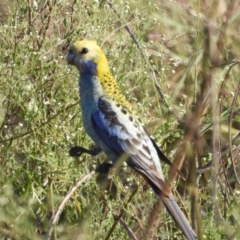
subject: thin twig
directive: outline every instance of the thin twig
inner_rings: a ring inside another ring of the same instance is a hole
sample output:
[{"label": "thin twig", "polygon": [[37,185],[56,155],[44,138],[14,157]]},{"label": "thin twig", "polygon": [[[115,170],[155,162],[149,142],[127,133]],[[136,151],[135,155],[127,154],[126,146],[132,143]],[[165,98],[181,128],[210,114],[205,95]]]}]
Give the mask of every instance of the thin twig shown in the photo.
[{"label": "thin twig", "polygon": [[[220,150],[221,152],[220,145],[220,119],[219,114],[220,116],[218,97],[218,90],[217,85],[215,79],[216,79],[217,69],[211,69],[209,73],[210,78],[209,78],[211,86],[211,91],[210,96],[212,112],[212,124],[213,122],[212,131],[212,157],[211,180],[211,196],[214,215],[214,218],[217,224],[221,223],[221,216],[219,210],[219,202],[217,196],[218,192],[217,191],[217,186],[219,175],[219,168]],[[217,53],[216,44],[213,39],[216,33],[216,29],[210,24],[207,29],[208,46],[209,54],[210,65],[217,65],[219,62],[219,57]]]},{"label": "thin twig", "polygon": [[70,190],[61,203],[52,218],[52,223],[48,233],[46,237],[46,240],[50,240],[52,233],[53,230],[59,219],[61,213],[63,209],[67,202],[80,185],[81,185],[86,181],[92,177],[95,173],[95,171],[92,171],[86,175],[80,180],[76,183],[76,185]]},{"label": "thin twig", "polygon": [[103,240],[107,240],[110,239],[111,235],[115,229],[117,225],[117,224],[123,215],[128,204],[129,203],[130,203],[134,196],[137,192],[138,189],[136,188],[132,193],[129,198],[127,202],[125,202],[119,215],[116,217],[114,222],[105,239]]},{"label": "thin twig", "polygon": [[143,239],[145,240],[149,239],[153,239],[151,235],[151,231],[154,225],[155,224],[156,224],[159,215],[161,210],[161,203],[158,199],[154,204],[152,212],[149,217],[148,220],[147,225],[145,229]]},{"label": "thin twig", "polygon": [[232,149],[232,145],[231,132],[232,122],[234,111],[234,109],[236,105],[237,100],[240,90],[240,83],[239,83],[236,90],[232,104],[232,106],[229,119],[229,127],[228,125],[229,129],[229,146],[230,158],[232,165],[234,174],[236,178],[236,180],[238,184],[239,186],[240,184],[240,180],[239,182],[238,174],[236,170],[233,158]]},{"label": "thin twig", "polygon": [[[205,172],[205,171],[210,169],[212,164],[212,160],[210,161],[206,164],[205,165],[198,168],[197,171],[198,176]],[[239,140],[240,136],[240,131],[234,138],[233,140],[232,138],[232,145],[235,144],[237,144]],[[229,143],[225,145],[221,148],[221,154],[226,153],[229,149]],[[222,157],[218,160],[221,161]]]},{"label": "thin twig", "polygon": [[35,127],[28,131],[24,133],[20,134],[16,136],[11,137],[6,139],[1,140],[0,143],[1,143],[14,140],[20,138],[21,138],[37,130],[38,129],[39,129],[44,126],[44,125],[48,123],[56,117],[61,113],[79,104],[79,101],[76,102],[70,105],[65,108],[63,108],[58,112],[44,122],[39,125],[40,126]]},{"label": "thin twig", "polygon": [[138,240],[138,239],[134,233],[131,229],[126,223],[123,219],[122,217],[120,220],[120,222],[124,228],[125,228],[129,235],[133,240]]},{"label": "thin twig", "polygon": [[[163,100],[163,101],[167,107],[169,107],[167,102],[165,98],[163,93],[162,92],[161,87],[160,87],[156,77],[155,72],[152,66],[149,62],[149,60],[144,53],[140,44],[134,34],[131,30],[127,24],[123,25],[133,40],[137,47],[139,49],[142,56],[146,63],[148,64],[149,68],[151,74],[156,88],[160,96]],[[117,15],[118,19],[122,22],[122,19],[120,15],[117,11],[113,6],[113,4],[109,1],[107,1],[107,3],[112,10],[113,8],[114,13]],[[102,5],[104,1],[101,2],[100,6]]]}]

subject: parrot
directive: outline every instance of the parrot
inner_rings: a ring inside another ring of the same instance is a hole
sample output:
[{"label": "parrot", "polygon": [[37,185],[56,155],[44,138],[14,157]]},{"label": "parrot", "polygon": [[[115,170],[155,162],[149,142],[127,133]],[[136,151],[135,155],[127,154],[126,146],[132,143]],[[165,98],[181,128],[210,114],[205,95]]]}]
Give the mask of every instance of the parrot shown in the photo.
[{"label": "parrot", "polygon": [[[168,163],[170,161],[161,150],[133,110],[131,104],[121,92],[114,77],[111,73],[106,55],[96,41],[90,40],[78,40],[69,47],[66,58],[67,63],[76,67],[80,75],[78,82],[82,115],[83,125],[86,132],[96,145],[92,155],[96,155],[102,151],[106,154],[109,159],[115,164],[122,158],[126,161],[128,166],[144,177],[154,192],[156,196],[166,209],[173,219],[178,225],[187,239],[190,240],[197,239],[196,235],[174,198],[171,189],[165,181],[160,161],[160,159]],[[87,150],[80,147],[74,150],[91,154],[91,150]]]}]

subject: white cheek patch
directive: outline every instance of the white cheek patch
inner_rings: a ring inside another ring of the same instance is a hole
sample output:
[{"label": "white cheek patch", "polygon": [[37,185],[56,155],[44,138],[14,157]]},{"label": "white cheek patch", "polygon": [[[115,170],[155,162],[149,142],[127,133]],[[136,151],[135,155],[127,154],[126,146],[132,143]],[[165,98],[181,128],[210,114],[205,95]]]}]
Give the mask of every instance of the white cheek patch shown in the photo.
[{"label": "white cheek patch", "polygon": [[97,51],[92,51],[90,50],[87,54],[83,55],[83,59],[86,60],[91,60],[95,62],[96,62],[99,57],[99,55]]}]

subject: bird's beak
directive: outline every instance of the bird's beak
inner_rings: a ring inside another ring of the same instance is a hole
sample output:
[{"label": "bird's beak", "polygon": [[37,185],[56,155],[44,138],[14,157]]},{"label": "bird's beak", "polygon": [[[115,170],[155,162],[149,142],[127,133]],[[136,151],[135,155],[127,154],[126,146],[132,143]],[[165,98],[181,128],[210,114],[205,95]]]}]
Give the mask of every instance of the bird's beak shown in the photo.
[{"label": "bird's beak", "polygon": [[74,65],[74,61],[75,55],[72,50],[69,50],[67,54],[66,59],[67,63],[71,65]]}]

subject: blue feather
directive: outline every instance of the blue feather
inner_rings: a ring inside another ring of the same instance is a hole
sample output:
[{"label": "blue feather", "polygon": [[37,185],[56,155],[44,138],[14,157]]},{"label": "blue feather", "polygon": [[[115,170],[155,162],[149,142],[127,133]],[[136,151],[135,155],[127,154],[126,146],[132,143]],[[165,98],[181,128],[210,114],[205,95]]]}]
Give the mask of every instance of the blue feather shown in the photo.
[{"label": "blue feather", "polygon": [[86,61],[82,61],[81,66],[81,76],[83,73],[88,76],[92,76],[96,75],[96,63],[90,60]]},{"label": "blue feather", "polygon": [[[124,153],[124,151],[120,144],[118,139],[119,139],[117,134],[113,134],[119,132],[115,130],[114,131],[114,126],[111,127],[109,122],[108,121],[105,117],[105,116],[99,108],[92,116],[91,118],[93,127],[97,134],[104,143],[112,150],[117,154],[120,156]],[[99,99],[99,104],[103,104],[103,100]]]}]

